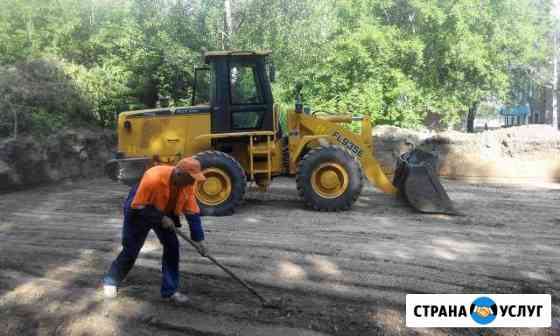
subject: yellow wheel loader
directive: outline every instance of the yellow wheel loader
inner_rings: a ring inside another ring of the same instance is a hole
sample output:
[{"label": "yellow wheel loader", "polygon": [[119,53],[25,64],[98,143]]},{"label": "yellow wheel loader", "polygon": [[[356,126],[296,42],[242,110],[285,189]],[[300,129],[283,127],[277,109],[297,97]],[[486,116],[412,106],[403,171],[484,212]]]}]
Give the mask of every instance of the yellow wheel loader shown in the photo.
[{"label": "yellow wheel loader", "polygon": [[[295,176],[298,191],[307,207],[320,211],[348,210],[359,197],[363,186],[363,175],[381,191],[391,194],[399,194],[420,211],[446,213],[456,212],[435,173],[436,158],[427,152],[412,151],[402,156],[397,168],[393,184],[384,173],[373,153],[371,122],[368,117],[311,115],[304,110],[300,93],[301,86],[297,87],[295,110],[287,112],[287,129],[281,129],[278,108],[274,104],[270,82],[274,80],[274,67],[270,59],[270,52],[247,52],[226,51],[204,53],[205,66],[195,69],[194,89],[192,106],[134,111],[120,113],[118,120],[118,153],[107,165],[106,172],[111,178],[129,184],[137,183],[146,169],[156,164],[173,164],[185,156],[194,156],[200,161],[207,180],[196,186],[196,196],[203,215],[224,215],[232,213],[242,202],[248,182],[253,182],[265,191],[274,178],[281,175]],[[361,121],[361,134],[354,133],[342,124]]]}]

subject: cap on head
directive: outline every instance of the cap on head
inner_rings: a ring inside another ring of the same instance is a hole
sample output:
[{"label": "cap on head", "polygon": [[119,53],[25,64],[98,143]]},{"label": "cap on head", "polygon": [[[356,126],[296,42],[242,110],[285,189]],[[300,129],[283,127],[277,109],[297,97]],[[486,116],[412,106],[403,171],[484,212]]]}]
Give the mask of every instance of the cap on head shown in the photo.
[{"label": "cap on head", "polygon": [[191,157],[187,157],[182,159],[177,163],[176,168],[183,173],[187,173],[193,177],[197,181],[202,181],[207,180],[201,171],[201,166],[199,161]]}]

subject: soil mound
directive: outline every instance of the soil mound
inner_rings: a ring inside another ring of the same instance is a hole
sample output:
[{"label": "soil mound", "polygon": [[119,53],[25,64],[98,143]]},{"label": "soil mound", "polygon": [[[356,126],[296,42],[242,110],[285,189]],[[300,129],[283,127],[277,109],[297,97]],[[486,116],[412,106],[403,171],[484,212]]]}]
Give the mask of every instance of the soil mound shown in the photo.
[{"label": "soil mound", "polygon": [[411,142],[423,149],[438,154],[440,158],[439,174],[452,178],[530,178],[549,180],[555,180],[560,179],[560,132],[548,125],[525,125],[470,134],[454,131],[435,132],[425,131],[414,131],[391,126],[379,126],[374,129],[374,140],[376,154],[387,172],[391,172],[395,166],[398,156],[409,148],[404,142]]}]

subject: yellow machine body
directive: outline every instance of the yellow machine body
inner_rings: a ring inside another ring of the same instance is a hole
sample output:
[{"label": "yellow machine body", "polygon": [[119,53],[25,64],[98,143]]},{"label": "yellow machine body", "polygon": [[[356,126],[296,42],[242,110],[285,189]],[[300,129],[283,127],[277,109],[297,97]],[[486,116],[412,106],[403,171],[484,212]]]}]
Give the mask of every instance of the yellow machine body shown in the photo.
[{"label": "yellow machine body", "polygon": [[183,115],[176,115],[173,109],[153,109],[149,110],[134,111],[121,113],[118,120],[118,151],[129,157],[146,157],[153,158],[162,163],[173,163],[186,156],[191,156],[202,151],[211,149],[210,140],[205,138],[195,139],[199,136],[210,132],[210,113]]},{"label": "yellow machine body", "polygon": [[[241,143],[234,145],[232,155],[242,166],[250,177],[259,181],[264,186],[268,185],[272,177],[280,175],[283,170],[282,144],[277,135],[278,130],[211,134],[210,129],[210,113],[183,115],[175,114],[173,109],[155,109],[126,112],[120,114],[118,124],[118,150],[128,157],[148,157],[160,163],[173,164],[183,157],[194,155],[203,151],[213,149],[211,140],[247,138],[248,146]],[[296,174],[297,164],[302,154],[314,147],[321,146],[325,142],[342,146],[360,162],[365,175],[371,183],[386,193],[395,194],[397,191],[375,158],[373,152],[370,118],[364,117],[358,118],[361,123],[361,133],[357,135],[341,124],[357,121],[350,116],[340,116],[324,117],[308,115],[291,111],[288,113],[289,151],[289,174]],[[268,159],[255,162],[254,157],[263,156]]]},{"label": "yellow machine body", "polygon": [[[180,115],[174,113],[175,109],[151,109],[145,110],[124,112],[119,115],[118,124],[118,150],[125,158],[148,158],[152,161],[148,165],[161,164],[174,164],[183,157],[192,156],[204,151],[215,149],[211,142],[225,139],[234,140],[246,140],[232,145],[232,155],[242,166],[251,178],[263,186],[267,186],[273,177],[282,173],[282,144],[277,135],[277,127],[272,131],[260,131],[210,134],[210,113]],[[267,160],[254,160],[259,157],[263,157]]]}]

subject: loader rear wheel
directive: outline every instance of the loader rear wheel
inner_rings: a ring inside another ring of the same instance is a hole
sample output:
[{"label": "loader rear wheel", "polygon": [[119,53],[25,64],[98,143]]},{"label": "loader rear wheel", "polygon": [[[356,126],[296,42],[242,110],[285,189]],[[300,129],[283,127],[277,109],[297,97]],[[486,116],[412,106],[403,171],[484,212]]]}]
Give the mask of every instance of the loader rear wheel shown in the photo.
[{"label": "loader rear wheel", "polygon": [[363,178],[361,169],[359,163],[346,151],[338,146],[331,145],[310,150],[299,163],[296,181],[299,194],[303,199],[307,207],[321,211],[335,211],[348,210],[359,197],[363,186]]},{"label": "loader rear wheel", "polygon": [[196,155],[195,158],[200,161],[203,174],[207,179],[203,182],[199,182],[196,186],[195,193],[202,215],[215,216],[219,216],[228,215],[234,212],[235,208],[242,202],[245,193],[246,185],[246,178],[244,170],[241,166],[234,158],[223,152],[217,151],[207,151]]}]

